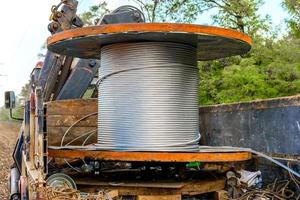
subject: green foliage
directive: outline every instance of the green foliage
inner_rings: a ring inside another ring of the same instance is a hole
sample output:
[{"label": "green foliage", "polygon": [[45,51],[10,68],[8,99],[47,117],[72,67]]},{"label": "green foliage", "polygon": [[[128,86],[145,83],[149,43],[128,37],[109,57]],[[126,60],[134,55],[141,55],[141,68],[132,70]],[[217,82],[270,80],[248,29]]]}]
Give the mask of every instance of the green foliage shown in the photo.
[{"label": "green foliage", "polygon": [[209,104],[226,103],[245,101],[283,96],[293,95],[300,92],[300,45],[299,40],[292,36],[289,36],[279,39],[278,34],[278,30],[270,30],[269,16],[262,17],[257,14],[258,9],[264,2],[260,0],[243,0],[239,1],[231,0],[202,0],[208,8],[218,8],[218,13],[213,16],[215,23],[221,26],[238,30],[248,34],[252,37],[253,43],[252,50],[246,55],[222,59],[215,61],[199,63],[200,76],[199,93],[199,103],[203,105]]},{"label": "green foliage", "polygon": [[297,37],[300,38],[300,0],[283,0],[283,6],[290,14],[291,16],[288,20],[287,18],[287,22],[289,26],[291,33],[292,34]]},{"label": "green foliage", "polygon": [[[13,109],[13,116],[18,118],[22,118],[24,113],[24,109],[22,105],[20,105],[20,99],[29,100],[29,82],[22,87],[20,94],[16,97],[16,107],[17,108]],[[0,107],[0,121],[8,121],[13,119],[10,119],[9,110],[10,109],[5,109],[4,106],[2,107]]]},{"label": "green foliage", "polygon": [[93,98],[92,97],[92,95],[94,91],[94,88],[88,88],[84,94],[82,98],[85,99]]},{"label": "green foliage", "polygon": [[80,13],[80,17],[83,21],[85,25],[95,25],[100,18],[105,14],[109,13],[110,12],[108,8],[107,10],[107,3],[104,1],[98,4],[99,5],[94,5],[90,7],[89,11],[85,12],[81,14]]},{"label": "green foliage", "polygon": [[[201,79],[199,87],[199,94],[200,104],[205,105],[205,104],[228,103],[234,102],[285,96],[298,94],[300,90],[300,40],[292,37],[287,37],[277,41],[271,41],[267,40],[261,41],[261,45],[257,45],[255,50],[247,58],[236,57],[205,63],[199,63],[200,75]],[[227,63],[223,61],[227,59]]]},{"label": "green foliage", "polygon": [[264,2],[261,0],[238,0],[240,1],[232,0],[200,0],[202,3],[202,7],[206,7],[208,10],[214,8],[218,10],[217,14],[213,15],[212,17],[215,23],[221,26],[229,28],[238,30],[244,33],[246,33],[253,37],[254,36],[268,30],[270,27],[270,17],[268,16],[261,17],[257,12],[259,8]]},{"label": "green foliage", "polygon": [[[199,0],[130,0],[136,3],[145,15],[147,22],[181,22],[190,23],[194,22],[201,13],[207,9],[202,9],[202,4],[199,3]],[[109,9],[107,9],[107,5],[106,1],[103,1],[97,5],[91,6],[89,10],[79,15],[86,25],[94,25],[96,21],[100,19],[103,15],[109,13]]]},{"label": "green foliage", "polygon": [[9,110],[8,110],[3,107],[1,107],[0,110],[0,121],[6,121],[10,120],[9,117]]},{"label": "green foliage", "polygon": [[23,86],[19,95],[18,94],[19,97],[24,99],[27,100],[29,99],[29,94],[30,96],[29,91],[30,87],[30,83],[28,80],[28,83],[27,83]]},{"label": "green foliage", "polygon": [[200,14],[204,11],[201,6],[201,5],[198,0],[132,0],[137,3],[145,15],[148,22],[180,22],[191,23],[195,21],[199,15]]},{"label": "green foliage", "polygon": [[[5,109],[4,107],[0,107],[0,121],[15,121],[10,118],[9,109]],[[18,118],[22,118],[23,117],[23,113],[24,111],[23,106],[22,108],[18,102],[15,109],[13,109],[13,116]]]}]

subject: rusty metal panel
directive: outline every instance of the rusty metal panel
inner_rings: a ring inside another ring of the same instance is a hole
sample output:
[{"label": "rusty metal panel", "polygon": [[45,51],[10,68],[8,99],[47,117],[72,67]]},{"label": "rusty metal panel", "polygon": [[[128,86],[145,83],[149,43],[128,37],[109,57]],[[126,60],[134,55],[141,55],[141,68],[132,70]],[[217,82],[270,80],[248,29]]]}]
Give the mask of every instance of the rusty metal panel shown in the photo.
[{"label": "rusty metal panel", "polygon": [[300,95],[296,96],[263,100],[244,103],[240,103],[214,106],[200,107],[200,129],[202,136],[202,143],[208,145],[226,145],[240,147],[248,147],[258,151],[282,154],[300,155]]}]

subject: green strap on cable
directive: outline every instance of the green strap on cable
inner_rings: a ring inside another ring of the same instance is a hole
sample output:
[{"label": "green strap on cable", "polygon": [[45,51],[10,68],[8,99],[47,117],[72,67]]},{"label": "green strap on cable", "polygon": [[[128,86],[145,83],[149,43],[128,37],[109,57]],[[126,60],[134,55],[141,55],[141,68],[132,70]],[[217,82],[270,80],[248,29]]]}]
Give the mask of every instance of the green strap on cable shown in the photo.
[{"label": "green strap on cable", "polygon": [[201,163],[202,162],[195,161],[197,162],[190,162],[186,164],[186,167],[189,168],[196,168],[200,167]]}]

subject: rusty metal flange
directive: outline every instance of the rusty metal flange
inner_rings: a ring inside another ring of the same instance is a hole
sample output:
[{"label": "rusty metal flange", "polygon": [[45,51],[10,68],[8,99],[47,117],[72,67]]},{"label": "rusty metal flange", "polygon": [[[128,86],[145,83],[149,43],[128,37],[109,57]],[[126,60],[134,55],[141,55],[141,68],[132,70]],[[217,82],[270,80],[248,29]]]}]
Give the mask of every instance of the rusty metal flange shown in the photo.
[{"label": "rusty metal flange", "polygon": [[100,48],[104,45],[125,42],[137,42],[141,41],[145,42],[149,41],[154,42],[172,42],[188,44],[198,48],[198,60],[211,60],[235,55],[239,55],[247,53],[250,50],[252,42],[249,36],[234,30],[210,26],[206,26],[189,24],[163,23],[139,23],[137,24],[116,24],[95,26],[87,27],[64,31],[50,36],[47,41],[48,49],[56,53],[82,58],[100,58]]}]

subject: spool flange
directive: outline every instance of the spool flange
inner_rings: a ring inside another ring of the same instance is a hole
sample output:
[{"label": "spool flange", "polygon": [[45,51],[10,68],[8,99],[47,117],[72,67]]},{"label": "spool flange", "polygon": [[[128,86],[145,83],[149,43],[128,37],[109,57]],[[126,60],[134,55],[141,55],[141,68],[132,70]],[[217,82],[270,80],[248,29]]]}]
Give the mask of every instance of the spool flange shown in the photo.
[{"label": "spool flange", "polygon": [[210,26],[206,26],[189,24],[165,23],[140,23],[136,24],[132,24],[115,24],[95,26],[81,28],[64,31],[53,35],[48,38],[47,43],[48,49],[56,53],[82,58],[100,58],[100,48],[105,45],[124,42],[140,42],[144,41],[161,42],[171,42],[188,44],[198,48],[198,60],[211,60],[235,55],[239,55],[247,53],[250,50],[252,42],[249,36],[234,30]]}]

